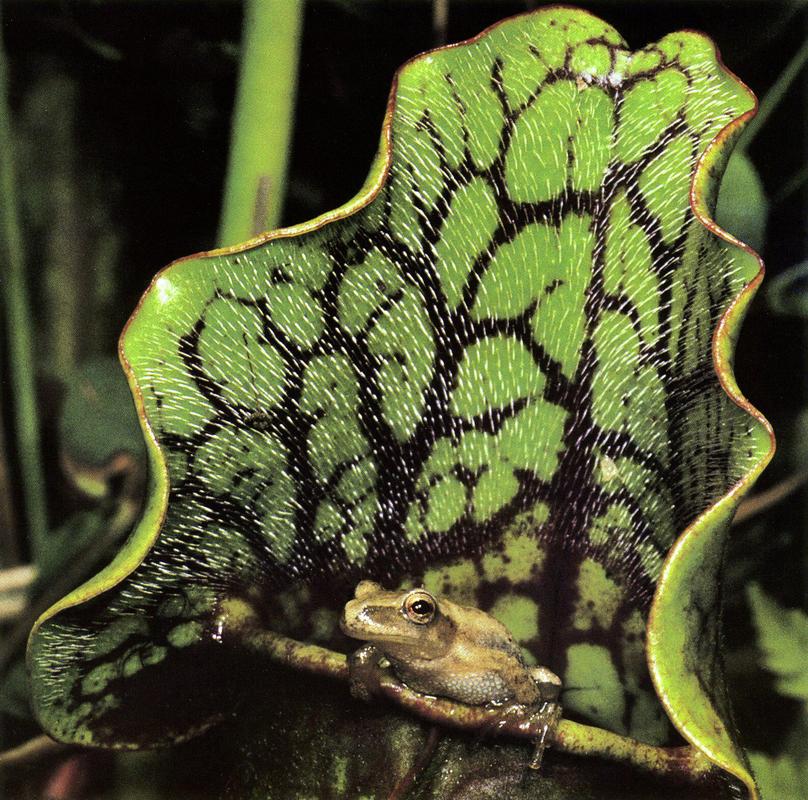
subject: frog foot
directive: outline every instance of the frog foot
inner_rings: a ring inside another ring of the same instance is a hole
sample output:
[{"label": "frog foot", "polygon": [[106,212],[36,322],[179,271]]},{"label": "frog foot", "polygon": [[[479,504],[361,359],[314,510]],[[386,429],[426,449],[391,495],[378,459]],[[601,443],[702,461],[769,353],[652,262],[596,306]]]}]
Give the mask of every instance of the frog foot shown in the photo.
[{"label": "frog foot", "polygon": [[530,768],[537,770],[541,768],[544,752],[560,720],[562,711],[561,705],[553,700],[547,700],[532,710],[529,717],[531,725],[539,727],[539,732],[534,742],[534,750],[532,758],[529,764]]},{"label": "frog foot", "polygon": [[539,731],[534,740],[534,751],[529,765],[531,769],[540,770],[544,753],[551,740],[562,714],[562,708],[560,704],[551,700],[541,700],[535,705],[512,703],[505,705],[498,703],[489,703],[488,708],[496,709],[498,718],[487,725],[487,730],[503,730],[508,724],[509,718],[516,718],[521,725],[526,724]]},{"label": "frog foot", "polygon": [[365,644],[348,657],[349,683],[351,695],[355,698],[369,703],[378,691],[381,677],[384,671],[380,663],[382,655],[377,648],[370,644]]}]

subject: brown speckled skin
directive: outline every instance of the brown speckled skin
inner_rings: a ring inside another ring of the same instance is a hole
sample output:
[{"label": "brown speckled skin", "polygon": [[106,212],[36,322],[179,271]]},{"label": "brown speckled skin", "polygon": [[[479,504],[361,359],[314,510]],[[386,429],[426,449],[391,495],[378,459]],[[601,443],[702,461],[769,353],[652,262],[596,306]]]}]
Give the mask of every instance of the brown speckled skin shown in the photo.
[{"label": "brown speckled skin", "polygon": [[434,598],[437,610],[429,623],[419,624],[409,619],[404,609],[404,602],[410,591],[387,591],[371,581],[362,581],[357,588],[355,598],[346,604],[340,624],[346,635],[368,642],[378,656],[387,658],[395,675],[410,688],[423,693],[448,698],[471,705],[515,703],[535,707],[545,700],[510,633],[500,622],[481,610],[456,604],[444,598]]}]

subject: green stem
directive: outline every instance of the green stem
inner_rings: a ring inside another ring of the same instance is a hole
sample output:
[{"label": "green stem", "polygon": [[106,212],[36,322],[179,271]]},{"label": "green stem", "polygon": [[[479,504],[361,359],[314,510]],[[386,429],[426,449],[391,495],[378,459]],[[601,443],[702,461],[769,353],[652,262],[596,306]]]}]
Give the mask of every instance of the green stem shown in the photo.
[{"label": "green stem", "polygon": [[17,768],[23,764],[31,762],[63,752],[68,752],[76,748],[72,746],[63,744],[43,735],[29,740],[18,746],[0,753],[0,771],[10,767]]},{"label": "green stem", "polygon": [[10,567],[19,564],[22,556],[18,541],[18,534],[11,483],[11,478],[5,432],[2,423],[3,397],[0,391],[0,567]]},{"label": "green stem", "polygon": [[293,118],[303,0],[248,0],[245,11],[241,67],[231,135],[231,146],[218,239],[220,245],[226,246],[243,241],[278,225],[284,198],[289,147]]},{"label": "green stem", "polygon": [[798,171],[793,174],[779,190],[775,193],[771,199],[771,206],[777,206],[783,203],[804,186],[808,180],[808,165],[803,165]]},{"label": "green stem", "polygon": [[33,330],[25,274],[25,262],[15,188],[14,155],[7,87],[6,60],[4,51],[0,42],[0,252],[3,262],[1,288],[4,307],[15,427],[16,443],[22,480],[23,497],[30,538],[31,554],[35,562],[44,549],[47,531],[47,515],[40,445],[40,436],[35,383],[35,361],[33,345]]},{"label": "green stem", "polygon": [[[701,752],[691,746],[668,748],[650,745],[601,729],[562,719],[554,731],[550,746],[556,750],[577,755],[593,756],[629,765],[651,774],[692,782],[701,782],[713,772],[713,766]],[[497,707],[470,706],[447,699],[423,695],[408,688],[389,674],[381,678],[378,690],[380,695],[431,723],[460,730],[483,731],[534,741],[540,732],[540,723]],[[222,630],[253,651],[291,668],[344,681],[348,680],[349,674],[346,656],[319,646],[297,641],[259,627],[251,607],[242,601],[231,600],[224,605],[221,618]]]},{"label": "green stem", "polygon": [[766,123],[771,114],[778,106],[808,60],[808,37],[761,100],[757,115],[750,121],[741,138],[738,149],[747,149],[760,130]]}]

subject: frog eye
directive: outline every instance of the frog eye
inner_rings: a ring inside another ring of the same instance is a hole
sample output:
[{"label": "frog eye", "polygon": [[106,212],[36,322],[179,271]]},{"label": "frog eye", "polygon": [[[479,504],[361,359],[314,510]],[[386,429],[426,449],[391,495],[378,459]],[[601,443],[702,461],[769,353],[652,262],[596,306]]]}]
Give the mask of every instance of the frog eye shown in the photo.
[{"label": "frog eye", "polygon": [[428,592],[421,590],[417,590],[410,593],[404,601],[403,610],[408,618],[412,621],[418,624],[427,624],[433,619],[436,609],[436,601]]}]

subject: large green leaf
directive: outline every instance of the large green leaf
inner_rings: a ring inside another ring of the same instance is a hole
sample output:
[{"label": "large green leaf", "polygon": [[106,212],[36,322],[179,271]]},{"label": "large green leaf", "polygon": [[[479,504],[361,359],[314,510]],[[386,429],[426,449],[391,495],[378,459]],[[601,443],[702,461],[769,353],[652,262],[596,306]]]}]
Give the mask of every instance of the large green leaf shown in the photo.
[{"label": "large green leaf", "polygon": [[[347,651],[351,646],[336,630],[336,614],[361,576],[393,586],[417,582],[489,611],[510,627],[530,661],[547,665],[564,677],[566,714],[655,744],[673,741],[669,723],[752,788],[752,780],[730,735],[718,660],[716,626],[721,557],[731,511],[772,452],[766,422],[745,403],[731,376],[734,333],[762,270],[754,254],[716,229],[709,219],[731,140],[755,104],[749,91],[720,65],[712,42],[695,32],[676,33],[632,54],[614,29],[580,10],[553,8],[507,20],[467,43],[417,57],[398,72],[384,126],[381,151],[363,191],[346,206],[303,225],[271,233],[242,246],[179,260],[157,276],[123,334],[121,351],[151,449],[151,502],[135,534],[113,564],[44,615],[30,641],[30,658],[38,716],[59,739],[109,746],[136,746],[181,740],[231,711],[242,686],[238,643],[222,643],[216,614],[227,597],[244,598],[273,630]],[[298,736],[288,720],[336,715],[330,736],[307,733],[300,745],[320,754],[317,768],[302,771],[295,792],[319,796],[350,759],[352,736],[362,728],[368,748],[393,748],[405,760],[421,739],[367,719],[341,688],[337,711],[288,695],[294,679],[288,672],[266,689],[283,718],[269,724],[278,742]],[[386,787],[397,771],[374,768],[366,779]]]}]

